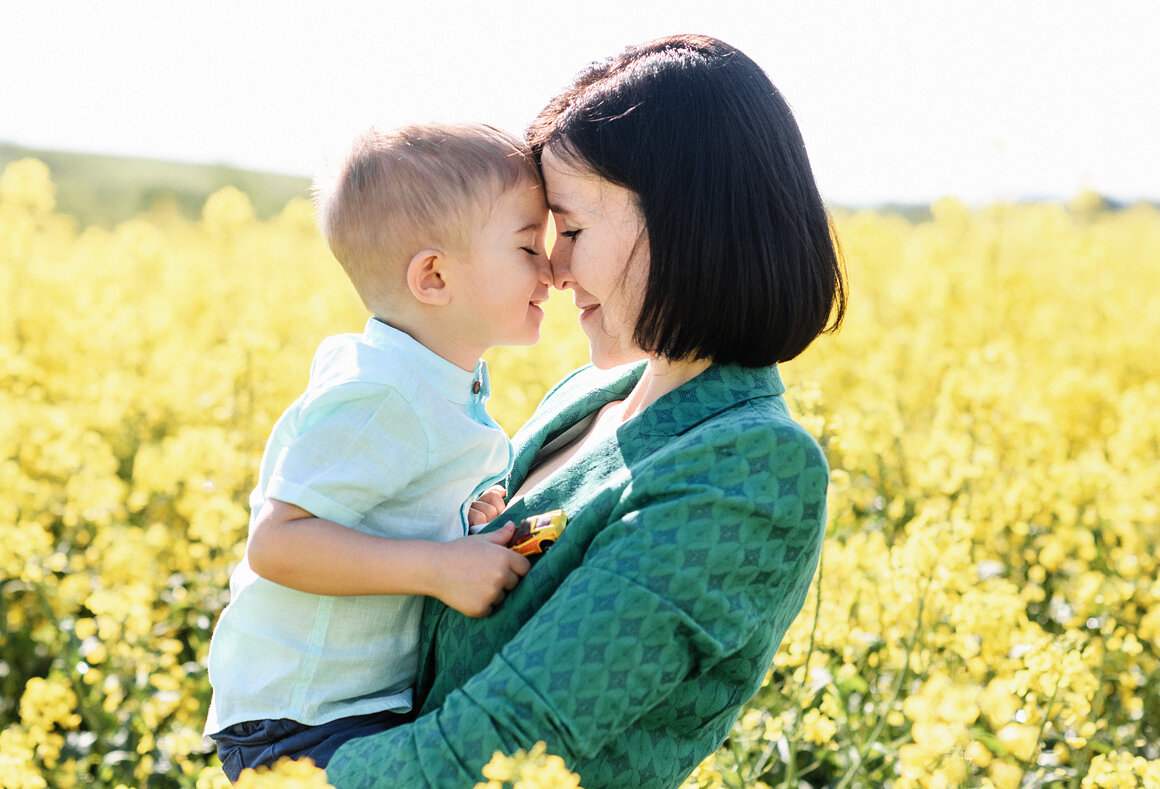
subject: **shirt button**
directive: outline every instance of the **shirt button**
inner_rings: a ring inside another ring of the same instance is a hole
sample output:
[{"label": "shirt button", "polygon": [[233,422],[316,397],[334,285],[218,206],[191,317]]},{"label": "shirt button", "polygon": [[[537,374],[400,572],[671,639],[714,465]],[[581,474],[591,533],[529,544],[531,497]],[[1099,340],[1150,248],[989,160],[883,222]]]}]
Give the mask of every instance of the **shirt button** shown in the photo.
[{"label": "shirt button", "polygon": [[481,384],[478,380],[474,382],[472,389],[473,393],[478,394],[481,389]]}]

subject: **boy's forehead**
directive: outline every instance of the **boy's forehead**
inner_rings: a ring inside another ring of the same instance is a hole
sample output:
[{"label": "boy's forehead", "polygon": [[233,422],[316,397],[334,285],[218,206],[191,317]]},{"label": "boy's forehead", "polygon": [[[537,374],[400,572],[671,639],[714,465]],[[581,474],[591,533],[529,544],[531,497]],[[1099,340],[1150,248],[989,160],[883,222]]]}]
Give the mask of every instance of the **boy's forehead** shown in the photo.
[{"label": "boy's forehead", "polygon": [[533,229],[546,222],[548,210],[548,206],[543,189],[538,183],[521,183],[511,190],[500,203],[506,210],[516,224],[514,229],[518,232]]},{"label": "boy's forehead", "polygon": [[548,214],[547,204],[540,184],[522,178],[519,182],[493,196],[487,197],[479,206],[483,211],[478,216],[479,224],[475,226],[475,232],[488,234],[496,238],[513,236],[530,232],[541,232],[546,229]]}]

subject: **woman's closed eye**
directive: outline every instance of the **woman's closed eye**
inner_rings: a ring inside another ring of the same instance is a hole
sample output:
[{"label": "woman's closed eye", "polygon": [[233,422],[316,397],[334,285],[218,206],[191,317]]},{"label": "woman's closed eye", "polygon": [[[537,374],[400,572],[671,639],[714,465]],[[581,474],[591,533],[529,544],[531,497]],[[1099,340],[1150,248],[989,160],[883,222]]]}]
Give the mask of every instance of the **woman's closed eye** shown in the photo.
[{"label": "woman's closed eye", "polygon": [[559,236],[574,241],[582,231],[579,229],[572,230],[562,231],[558,233]]},{"label": "woman's closed eye", "polygon": [[542,253],[537,252],[534,248],[528,247],[521,247],[520,249],[529,255],[534,256],[538,256]]}]

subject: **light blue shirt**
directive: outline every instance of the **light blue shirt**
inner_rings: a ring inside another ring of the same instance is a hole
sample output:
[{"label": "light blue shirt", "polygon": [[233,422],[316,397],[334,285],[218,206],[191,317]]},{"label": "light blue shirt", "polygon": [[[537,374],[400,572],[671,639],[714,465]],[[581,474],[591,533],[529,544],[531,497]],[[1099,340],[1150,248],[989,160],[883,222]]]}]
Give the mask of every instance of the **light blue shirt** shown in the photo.
[{"label": "light blue shirt", "polygon": [[[450,363],[404,333],[372,318],[362,334],[331,336],[320,345],[312,365],[308,388],[276,422],[261,461],[258,483],[250,498],[251,522],[269,497],[281,500],[348,527],[382,537],[447,541],[467,534],[466,513],[472,499],[508,473],[513,455],[509,439],[484,408],[491,387],[483,360],[472,373]],[[257,576],[244,558],[230,578],[231,600],[216,626],[210,649],[209,674],[214,693],[205,730],[208,735],[243,721],[287,718],[312,726],[347,716],[411,708],[416,667],[418,624],[424,598],[412,596],[319,596],[284,587]]]}]

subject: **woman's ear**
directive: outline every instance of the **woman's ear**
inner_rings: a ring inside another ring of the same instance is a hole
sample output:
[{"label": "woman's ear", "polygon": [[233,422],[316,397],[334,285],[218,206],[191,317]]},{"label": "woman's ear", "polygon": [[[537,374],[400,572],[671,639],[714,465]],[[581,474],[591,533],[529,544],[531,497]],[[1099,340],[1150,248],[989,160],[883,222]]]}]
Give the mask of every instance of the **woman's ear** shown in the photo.
[{"label": "woman's ear", "polygon": [[406,282],[411,293],[420,303],[436,306],[446,304],[451,298],[443,274],[448,260],[441,250],[429,248],[418,252],[411,258],[406,271]]}]

